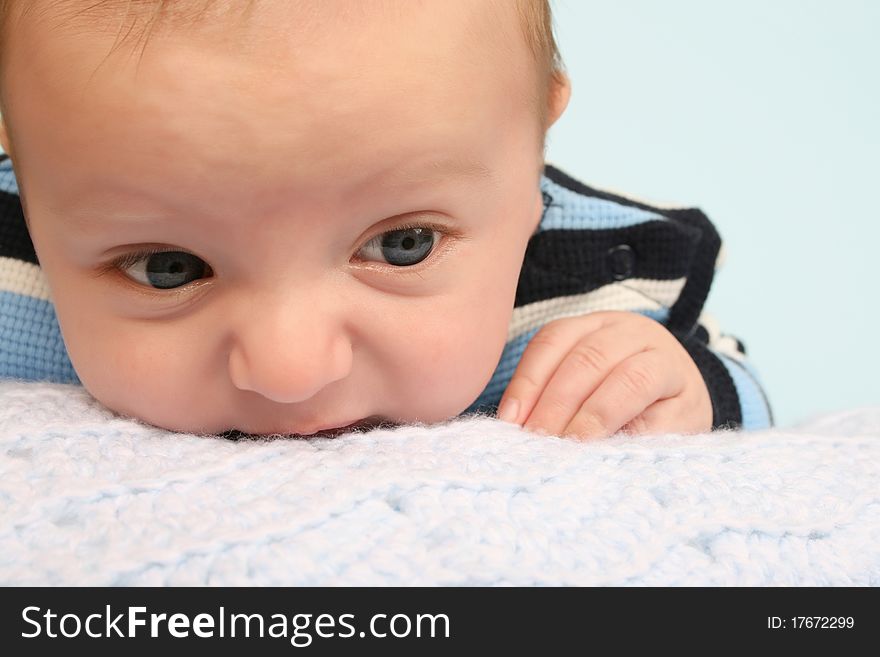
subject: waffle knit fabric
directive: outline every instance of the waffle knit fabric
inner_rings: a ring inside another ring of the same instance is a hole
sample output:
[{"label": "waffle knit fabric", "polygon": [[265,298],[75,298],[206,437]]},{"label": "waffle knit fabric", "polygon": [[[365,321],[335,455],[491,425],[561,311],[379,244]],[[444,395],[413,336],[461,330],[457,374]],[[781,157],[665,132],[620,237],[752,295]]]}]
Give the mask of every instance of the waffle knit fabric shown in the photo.
[{"label": "waffle knit fabric", "polygon": [[533,434],[511,423],[475,416],[430,426],[404,426],[326,439],[231,440],[172,433],[113,415],[94,401],[80,386],[0,380],[0,585],[110,585],[133,586],[270,585],[451,586],[620,585],[879,586],[880,578],[880,407],[834,413],[793,428],[686,435],[616,436],[600,441],[574,441]]},{"label": "waffle knit fabric", "polygon": [[[699,368],[708,387],[713,407],[713,428],[762,429],[773,425],[772,412],[755,370],[747,360],[743,342],[721,331],[715,319],[703,311],[722,248],[721,238],[705,214],[696,208],[662,208],[589,187],[548,164],[540,181],[544,204],[543,216],[526,249],[506,344],[489,384],[465,413],[493,413],[530,339],[545,324],[559,318],[610,310],[637,312],[664,324],[682,343]],[[50,295],[27,231],[11,161],[0,154],[0,377],[61,383],[79,382],[64,347]]]}]

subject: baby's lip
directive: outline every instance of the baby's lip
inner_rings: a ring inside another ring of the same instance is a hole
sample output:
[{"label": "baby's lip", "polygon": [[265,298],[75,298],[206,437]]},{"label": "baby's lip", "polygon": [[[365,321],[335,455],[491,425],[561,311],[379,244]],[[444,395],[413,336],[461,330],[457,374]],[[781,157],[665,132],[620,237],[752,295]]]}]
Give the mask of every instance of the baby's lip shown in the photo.
[{"label": "baby's lip", "polygon": [[334,426],[326,427],[307,433],[295,432],[299,435],[308,436],[318,436],[323,437],[334,436],[357,430],[367,430],[375,428],[383,424],[387,424],[387,420],[379,416],[370,416],[347,424],[342,426]]},{"label": "baby's lip", "polygon": [[231,434],[258,436],[279,435],[309,437],[334,437],[351,431],[372,429],[382,425],[391,425],[390,421],[380,416],[370,416],[342,425],[327,425],[323,427],[305,430],[297,430],[289,428],[282,428],[278,430],[255,432],[251,432],[234,429],[223,435]]}]

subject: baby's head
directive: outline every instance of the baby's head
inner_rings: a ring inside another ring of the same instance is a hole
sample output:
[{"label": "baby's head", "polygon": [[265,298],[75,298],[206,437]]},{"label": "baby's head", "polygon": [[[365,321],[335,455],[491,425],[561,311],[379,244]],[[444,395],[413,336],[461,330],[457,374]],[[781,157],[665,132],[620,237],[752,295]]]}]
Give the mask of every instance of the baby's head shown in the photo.
[{"label": "baby's head", "polygon": [[435,422],[457,415],[473,402],[488,382],[504,346],[523,254],[543,210],[539,185],[546,131],[565,109],[570,91],[553,43],[546,0],[320,1],[262,0],[0,0],[0,104],[3,146],[12,157],[32,238],[51,291],[68,353],[85,388],[108,407],[168,429],[209,433],[235,429],[251,433],[309,433],[370,417],[399,422]]}]

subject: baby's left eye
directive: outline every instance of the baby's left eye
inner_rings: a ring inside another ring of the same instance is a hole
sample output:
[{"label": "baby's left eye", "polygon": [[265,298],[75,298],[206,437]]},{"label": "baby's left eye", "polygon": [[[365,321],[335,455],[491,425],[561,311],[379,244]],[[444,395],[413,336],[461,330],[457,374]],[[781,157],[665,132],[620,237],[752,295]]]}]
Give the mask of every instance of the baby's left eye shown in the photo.
[{"label": "baby's left eye", "polygon": [[403,267],[415,265],[427,258],[432,251],[439,235],[438,231],[425,227],[412,227],[392,230],[375,237],[362,247],[359,253],[366,260],[378,259],[392,265]]}]

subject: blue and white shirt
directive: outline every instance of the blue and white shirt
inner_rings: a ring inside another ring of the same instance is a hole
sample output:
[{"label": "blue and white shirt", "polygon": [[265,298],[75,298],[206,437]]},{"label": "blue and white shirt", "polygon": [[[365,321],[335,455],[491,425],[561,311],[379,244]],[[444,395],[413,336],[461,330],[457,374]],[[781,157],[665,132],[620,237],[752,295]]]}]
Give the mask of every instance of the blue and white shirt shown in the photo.
[{"label": "blue and white shirt", "polygon": [[[679,339],[700,369],[709,391],[713,407],[713,428],[762,429],[773,425],[772,413],[756,372],[745,358],[745,347],[738,339],[722,333],[713,318],[702,311],[722,248],[720,236],[706,216],[696,208],[664,209],[588,187],[548,164],[540,182],[544,203],[542,218],[526,249],[506,344],[492,378],[477,400],[465,412],[494,412],[530,339],[543,325],[555,319],[598,311],[616,310],[637,312],[661,322]],[[27,230],[11,161],[0,153],[0,378],[79,383],[63,342],[48,289]]]}]

